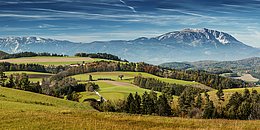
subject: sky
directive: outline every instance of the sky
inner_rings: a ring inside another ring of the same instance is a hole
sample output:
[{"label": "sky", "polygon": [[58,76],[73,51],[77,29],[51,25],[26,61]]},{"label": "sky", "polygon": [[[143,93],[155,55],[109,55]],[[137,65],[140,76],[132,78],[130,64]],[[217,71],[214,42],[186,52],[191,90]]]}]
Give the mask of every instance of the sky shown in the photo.
[{"label": "sky", "polygon": [[260,0],[0,0],[0,37],[21,36],[35,36],[80,42],[104,41],[109,40],[126,40],[135,39],[139,37],[154,37],[168,32],[190,28],[207,28],[227,32],[246,44],[256,47],[260,47]]}]

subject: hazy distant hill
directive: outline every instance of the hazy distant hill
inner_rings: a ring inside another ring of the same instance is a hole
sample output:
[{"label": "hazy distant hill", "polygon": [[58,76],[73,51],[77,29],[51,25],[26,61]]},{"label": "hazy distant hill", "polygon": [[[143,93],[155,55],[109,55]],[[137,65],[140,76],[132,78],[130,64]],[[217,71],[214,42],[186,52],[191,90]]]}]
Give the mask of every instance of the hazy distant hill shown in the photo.
[{"label": "hazy distant hill", "polygon": [[132,40],[125,41],[127,40],[106,41],[100,42],[100,41],[89,43],[80,43],[35,37],[14,37],[0,38],[0,49],[9,53],[22,52],[22,51],[45,52],[56,53],[60,54],[73,55],[78,52],[104,52],[120,56],[123,59],[127,59],[131,61],[144,61],[149,63],[158,64],[171,61],[187,61],[210,60],[236,60],[260,55],[260,50],[247,45],[239,41],[232,36],[226,33],[214,30],[205,29],[205,28],[203,29],[185,29],[181,31],[176,31],[167,33],[156,37],[148,38],[143,37]]},{"label": "hazy distant hill", "polygon": [[0,60],[2,56],[3,57],[7,55],[9,54],[3,51],[0,51]]},{"label": "hazy distant hill", "polygon": [[232,61],[207,61],[189,62],[174,62],[164,63],[159,66],[174,68],[177,69],[196,69],[205,70],[211,72],[228,72],[228,70],[230,70],[235,73],[239,72],[240,73],[249,73],[253,75],[255,77],[260,78],[260,57],[252,57],[254,58],[249,58],[240,60]]}]

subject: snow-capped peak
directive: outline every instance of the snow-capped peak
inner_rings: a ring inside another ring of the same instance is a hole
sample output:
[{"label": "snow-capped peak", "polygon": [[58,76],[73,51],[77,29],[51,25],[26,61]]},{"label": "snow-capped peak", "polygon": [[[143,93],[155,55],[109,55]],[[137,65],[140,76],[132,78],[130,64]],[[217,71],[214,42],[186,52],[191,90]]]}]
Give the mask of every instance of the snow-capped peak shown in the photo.
[{"label": "snow-capped peak", "polygon": [[227,44],[235,42],[238,42],[235,38],[230,35],[226,33],[214,30],[206,29],[208,28],[198,29],[192,29],[188,28],[181,31],[176,31],[167,33],[157,37],[155,38],[158,39],[160,41],[175,41],[192,42],[200,43],[205,42],[218,42],[224,45]]}]

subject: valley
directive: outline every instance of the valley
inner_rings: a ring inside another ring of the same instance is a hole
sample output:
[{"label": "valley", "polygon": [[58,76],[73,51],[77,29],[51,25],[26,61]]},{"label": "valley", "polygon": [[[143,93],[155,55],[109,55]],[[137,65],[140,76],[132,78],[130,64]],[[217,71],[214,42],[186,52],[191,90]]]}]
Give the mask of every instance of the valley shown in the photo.
[{"label": "valley", "polygon": [[260,0],[165,0],[9,0],[1,0],[0,6],[0,130],[260,130],[260,12]]}]

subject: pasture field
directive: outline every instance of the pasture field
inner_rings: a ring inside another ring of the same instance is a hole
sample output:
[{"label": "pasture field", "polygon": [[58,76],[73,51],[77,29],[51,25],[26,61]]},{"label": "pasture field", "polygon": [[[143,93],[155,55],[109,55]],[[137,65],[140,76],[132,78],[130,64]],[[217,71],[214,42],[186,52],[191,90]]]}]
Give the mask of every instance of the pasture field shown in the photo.
[{"label": "pasture field", "polygon": [[52,76],[54,74],[48,73],[37,72],[27,71],[6,71],[8,72],[3,72],[8,76],[10,76],[12,74],[20,74],[25,73],[29,76],[29,80],[32,82],[41,82],[42,80],[42,78],[44,78]]},{"label": "pasture field", "polygon": [[[162,78],[151,74],[140,72],[122,72],[119,71],[115,72],[98,72],[82,74],[71,76],[74,78],[83,82],[89,80],[89,75],[92,75],[93,80],[96,80],[100,78],[102,79],[106,78],[114,81],[104,80],[95,81],[95,83],[99,85],[100,89],[99,93],[106,99],[108,100],[112,100],[114,101],[120,99],[125,99],[131,93],[135,93],[137,92],[142,95],[145,91],[150,92],[150,90],[141,88],[132,84],[133,79],[135,76],[142,75],[143,77],[154,78],[169,83],[174,83],[184,85],[191,85],[200,87],[204,87],[206,85],[202,85],[196,82],[194,82],[179,80],[167,78]],[[93,92],[81,92],[82,97],[80,101],[84,101],[82,100],[89,98],[101,99]],[[122,80],[118,78],[118,75],[124,75],[123,79]],[[174,96],[174,100],[175,99],[179,98],[176,96]],[[157,94],[161,94],[160,92]],[[206,88],[208,88],[207,85]]]},{"label": "pasture field", "polygon": [[80,109],[87,109],[91,110],[92,108],[86,103],[81,103],[70,101],[63,99],[57,98],[50,96],[34,93],[20,90],[8,88],[0,87],[0,109],[28,110],[61,110]]},{"label": "pasture field", "polygon": [[66,65],[75,64],[79,63],[80,64],[84,62],[86,63],[89,62],[100,61],[105,59],[92,58],[86,57],[63,57],[41,56],[37,56],[35,57],[24,57],[20,58],[6,59],[0,60],[0,62],[7,62],[19,64],[25,63],[30,63],[44,65],[56,65],[54,66],[62,65]]},{"label": "pasture field", "polygon": [[[129,83],[120,82],[114,81],[96,81],[95,83],[99,85],[100,89],[100,91],[98,91],[104,98],[111,101],[115,101],[121,99],[126,99],[129,94],[132,93],[134,93],[133,94],[137,92],[139,95],[144,93],[146,90],[146,92],[150,92],[150,90],[141,88],[136,86]],[[81,92],[82,97],[80,101],[83,101],[84,99],[91,98],[100,99],[99,95],[98,97],[94,92]]]},{"label": "pasture field", "polygon": [[18,90],[7,88],[0,87],[0,129],[35,129],[33,130],[42,129],[63,129],[67,130],[76,129],[128,129],[164,129],[191,130],[198,129],[203,130],[203,129],[207,130],[211,129],[218,130],[234,130],[232,129],[241,130],[245,129],[250,130],[255,130],[259,129],[260,121],[256,120],[252,120],[248,121],[240,120],[211,119],[194,119],[174,117],[166,117],[142,115],[133,115],[122,113],[114,113],[98,112],[90,107],[88,103],[79,103],[57,98],[34,93]]},{"label": "pasture field", "polygon": [[17,110],[1,109],[0,114],[0,129],[20,129],[45,130],[56,129],[69,130],[76,129],[74,130],[83,129],[89,130],[108,129],[116,129],[120,130],[124,129],[128,130],[129,129],[141,130],[145,129],[158,130],[170,129],[183,130],[192,130],[196,129],[203,130],[212,130],[210,129],[219,130],[255,130],[259,129],[260,121],[229,120],[217,119],[191,119],[187,118],[167,117],[152,116],[140,115],[133,115],[121,113],[109,113],[99,112],[88,110],[73,110],[65,112],[66,111],[49,111]]}]

